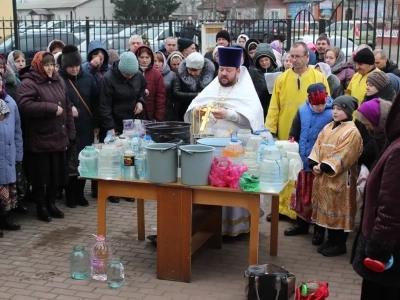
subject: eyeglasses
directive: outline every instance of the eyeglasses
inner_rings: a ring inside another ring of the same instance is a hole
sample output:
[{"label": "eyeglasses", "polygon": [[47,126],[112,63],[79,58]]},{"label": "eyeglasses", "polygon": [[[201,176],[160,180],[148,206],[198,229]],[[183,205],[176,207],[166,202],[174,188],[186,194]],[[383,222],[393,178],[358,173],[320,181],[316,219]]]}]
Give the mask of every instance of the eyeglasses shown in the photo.
[{"label": "eyeglasses", "polygon": [[308,54],[304,55],[291,55],[290,53],[290,58],[294,60],[298,60],[306,56]]}]

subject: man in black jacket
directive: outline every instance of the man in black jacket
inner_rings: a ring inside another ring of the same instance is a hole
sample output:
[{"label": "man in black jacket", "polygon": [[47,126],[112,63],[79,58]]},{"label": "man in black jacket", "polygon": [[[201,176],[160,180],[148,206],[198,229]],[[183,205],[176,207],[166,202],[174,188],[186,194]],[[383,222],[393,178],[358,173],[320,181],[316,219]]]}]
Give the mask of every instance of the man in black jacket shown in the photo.
[{"label": "man in black jacket", "polygon": [[400,71],[397,64],[390,60],[385,50],[381,49],[376,49],[372,52],[374,53],[375,61],[375,65],[382,71],[386,73],[392,73],[399,77],[400,77]]}]

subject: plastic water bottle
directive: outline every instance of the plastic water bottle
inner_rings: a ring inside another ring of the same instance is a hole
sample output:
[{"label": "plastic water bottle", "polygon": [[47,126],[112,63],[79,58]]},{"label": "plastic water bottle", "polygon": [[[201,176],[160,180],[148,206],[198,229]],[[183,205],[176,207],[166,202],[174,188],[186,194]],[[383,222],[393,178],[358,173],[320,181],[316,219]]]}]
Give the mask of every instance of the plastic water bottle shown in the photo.
[{"label": "plastic water bottle", "polygon": [[134,164],[135,158],[135,154],[132,149],[129,148],[125,150],[124,157],[124,179],[127,180],[131,181],[135,179],[135,168]]},{"label": "plastic water bottle", "polygon": [[245,157],[243,160],[243,164],[247,166],[248,168],[247,172],[252,175],[255,176],[259,177],[259,169],[257,163],[257,154],[253,148],[251,147],[246,147],[245,153]]},{"label": "plastic water bottle", "polygon": [[282,159],[281,158],[281,154],[279,150],[276,146],[274,141],[272,140],[267,146],[264,151],[264,156],[262,160],[260,166],[260,188],[264,191],[279,191],[283,186],[284,180]]},{"label": "plastic water bottle", "polygon": [[121,262],[122,261],[118,258],[112,258],[109,264],[108,263],[107,274],[107,282],[110,288],[118,288],[122,286],[123,286],[125,278],[124,271],[124,267]]},{"label": "plastic water bottle", "polygon": [[140,153],[139,138],[137,133],[135,133],[131,141],[131,148],[135,154],[136,154]]},{"label": "plastic water bottle", "polygon": [[257,154],[256,163],[259,165],[262,161],[264,157],[264,153],[265,149],[267,146],[267,145],[266,141],[263,140],[257,151]]},{"label": "plastic water bottle", "polygon": [[143,152],[139,152],[139,154],[135,154],[135,158],[134,162],[135,166],[135,178],[140,180],[144,180],[147,179],[147,158],[145,153]]},{"label": "plastic water bottle", "polygon": [[155,143],[152,139],[150,135],[146,135],[145,137],[146,145],[153,144]]},{"label": "plastic water bottle", "polygon": [[108,144],[113,141],[114,141],[114,139],[110,130],[109,132],[108,130],[107,135],[104,140],[104,144]]},{"label": "plastic water bottle", "polygon": [[69,258],[70,264],[70,273],[72,278],[74,279],[81,280],[87,278],[90,274],[90,260],[89,253],[85,250],[83,246],[75,246]]},{"label": "plastic water bottle", "polygon": [[103,281],[107,281],[107,268],[109,263],[112,256],[112,251],[110,245],[105,241],[105,237],[101,235],[96,236],[96,243],[92,247],[90,253],[91,277],[96,280]]}]

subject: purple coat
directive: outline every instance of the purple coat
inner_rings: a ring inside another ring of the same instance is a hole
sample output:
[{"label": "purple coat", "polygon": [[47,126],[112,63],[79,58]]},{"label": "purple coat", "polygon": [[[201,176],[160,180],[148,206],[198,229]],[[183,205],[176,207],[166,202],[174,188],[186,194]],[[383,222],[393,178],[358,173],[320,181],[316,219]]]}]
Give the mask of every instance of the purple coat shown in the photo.
[{"label": "purple coat", "polygon": [[[17,102],[23,123],[24,139],[24,150],[31,152],[55,152],[66,151],[69,144],[69,140],[75,140],[76,135],[73,117],[70,103],[66,86],[64,82],[59,76],[57,72],[54,73],[52,78],[45,79],[29,66],[20,71],[21,83],[17,90]],[[60,116],[55,116],[59,105],[64,110]]]},{"label": "purple coat", "polygon": [[341,68],[334,73],[333,74],[337,76],[339,79],[342,86],[346,89],[348,85],[355,73],[354,68],[352,63],[348,62],[346,62]]},{"label": "purple coat", "polygon": [[0,122],[0,185],[8,184],[16,182],[16,162],[22,161],[23,157],[23,147],[20,117],[16,103],[9,95],[4,100],[8,105],[10,112],[9,116],[4,120]]}]

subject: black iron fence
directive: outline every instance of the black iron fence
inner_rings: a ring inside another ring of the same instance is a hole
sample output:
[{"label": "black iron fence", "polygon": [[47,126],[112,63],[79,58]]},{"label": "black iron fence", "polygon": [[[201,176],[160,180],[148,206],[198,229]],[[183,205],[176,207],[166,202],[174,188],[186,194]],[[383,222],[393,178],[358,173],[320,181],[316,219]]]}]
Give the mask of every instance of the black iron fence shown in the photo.
[{"label": "black iron fence", "polygon": [[[269,42],[278,37],[285,40],[284,46],[286,50],[296,41],[300,39],[314,43],[320,34],[325,33],[330,37],[331,45],[339,47],[349,56],[359,44],[367,44],[374,48],[384,49],[392,60],[399,61],[399,25],[397,15],[398,6],[394,4],[394,0],[390,3],[375,0],[373,7],[371,2],[349,2],[344,6],[342,2],[329,10],[330,16],[321,15],[317,18],[310,12],[316,10],[311,8],[299,10],[295,16],[290,16],[286,19],[242,20],[222,20],[224,27],[229,33],[234,43],[240,34],[245,34],[250,38],[255,38],[262,42]],[[115,49],[120,53],[129,48],[129,38],[133,35],[140,35],[147,44],[151,46],[154,51],[161,47],[167,37],[172,36],[178,37],[192,33],[194,42],[201,44],[201,24],[208,21],[195,20],[192,28],[188,27],[185,20],[128,20],[121,22],[114,20],[83,20],[79,21],[73,20],[33,21],[17,21],[15,29],[13,20],[0,20],[0,55],[7,56],[13,49],[19,49],[25,53],[29,62],[37,51],[46,50],[49,43],[56,38],[67,44],[77,45],[85,60],[89,41],[98,40],[108,49]]]}]

